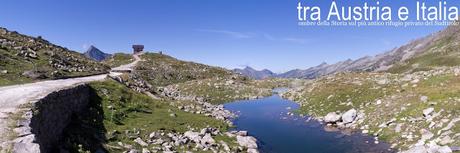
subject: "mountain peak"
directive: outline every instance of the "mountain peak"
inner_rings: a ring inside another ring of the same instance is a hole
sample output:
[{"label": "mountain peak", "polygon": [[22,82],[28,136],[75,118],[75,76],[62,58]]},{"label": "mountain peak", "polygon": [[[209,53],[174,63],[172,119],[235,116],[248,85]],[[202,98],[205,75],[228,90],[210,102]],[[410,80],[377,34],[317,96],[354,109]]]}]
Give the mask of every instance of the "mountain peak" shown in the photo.
[{"label": "mountain peak", "polygon": [[255,70],[255,69],[249,66],[247,66],[243,69],[246,70]]},{"label": "mountain peak", "polygon": [[95,46],[91,45],[84,54],[85,56],[89,58],[97,61],[101,61],[112,55],[110,54],[108,54],[103,52],[97,48]]},{"label": "mountain peak", "polygon": [[329,65],[325,62],[323,62],[319,65],[317,66],[324,66]]},{"label": "mountain peak", "polygon": [[95,49],[96,50],[100,50],[95,47],[96,46],[90,45],[88,49],[87,50],[87,51],[94,50]]}]

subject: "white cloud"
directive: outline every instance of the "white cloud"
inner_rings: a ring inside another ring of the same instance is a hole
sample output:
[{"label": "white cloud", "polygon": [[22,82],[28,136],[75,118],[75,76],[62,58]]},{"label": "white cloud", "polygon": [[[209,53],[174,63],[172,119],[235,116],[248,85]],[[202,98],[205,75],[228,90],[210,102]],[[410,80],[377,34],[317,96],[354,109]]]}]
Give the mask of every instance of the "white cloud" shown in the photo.
[{"label": "white cloud", "polygon": [[299,38],[283,38],[283,40],[290,42],[296,43],[305,44],[311,41],[309,39]]},{"label": "white cloud", "polygon": [[213,33],[222,34],[230,36],[236,38],[261,38],[272,41],[282,41],[294,43],[303,44],[309,43],[310,41],[311,40],[303,38],[285,37],[276,37],[267,33],[261,33],[243,32],[239,32],[227,30],[223,30],[207,29],[196,29],[196,31]]}]

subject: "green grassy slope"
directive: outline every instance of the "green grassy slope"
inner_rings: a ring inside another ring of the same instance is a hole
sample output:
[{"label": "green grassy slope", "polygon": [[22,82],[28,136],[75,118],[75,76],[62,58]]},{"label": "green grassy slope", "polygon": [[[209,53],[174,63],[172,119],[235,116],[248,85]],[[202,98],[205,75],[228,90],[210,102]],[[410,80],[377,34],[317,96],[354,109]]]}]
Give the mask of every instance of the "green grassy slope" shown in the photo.
[{"label": "green grassy slope", "polygon": [[225,78],[214,78],[198,80],[190,81],[182,83],[175,84],[174,87],[178,89],[182,94],[187,95],[191,95],[207,99],[209,103],[216,104],[221,104],[237,100],[256,98],[264,97],[272,95],[272,89],[278,87],[287,87],[289,80],[285,79],[277,79],[255,80],[249,79],[245,77],[234,77],[233,79]]},{"label": "green grassy slope", "polygon": [[134,59],[131,54],[120,53],[116,53],[109,58],[108,58],[103,61],[102,62],[113,68],[121,65],[128,64],[134,61]]},{"label": "green grassy slope", "polygon": [[414,72],[434,69],[434,68],[438,67],[447,66],[460,66],[460,26],[453,25],[437,33],[433,34],[435,38],[427,47],[423,48],[422,54],[416,55],[402,62],[397,63],[392,66],[387,72],[395,73]]}]

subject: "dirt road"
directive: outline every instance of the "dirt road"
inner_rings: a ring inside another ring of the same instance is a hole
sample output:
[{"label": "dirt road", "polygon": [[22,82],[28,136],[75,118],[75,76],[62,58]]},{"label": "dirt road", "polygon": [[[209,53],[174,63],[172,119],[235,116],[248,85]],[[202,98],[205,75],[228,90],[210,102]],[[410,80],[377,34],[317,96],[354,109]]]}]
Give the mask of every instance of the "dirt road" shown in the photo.
[{"label": "dirt road", "polygon": [[[8,140],[5,135],[8,134],[5,132],[10,132],[8,128],[9,122],[10,121],[9,117],[14,113],[18,111],[19,106],[44,97],[54,91],[57,91],[64,88],[71,87],[78,84],[86,83],[94,81],[100,81],[105,79],[108,74],[101,75],[91,76],[86,77],[76,78],[63,79],[59,80],[51,80],[19,85],[0,87],[0,146],[4,147]],[[113,69],[126,70],[131,70],[141,60],[138,55],[133,55],[136,61],[130,63]],[[120,75],[121,73],[110,72],[110,75]]]}]

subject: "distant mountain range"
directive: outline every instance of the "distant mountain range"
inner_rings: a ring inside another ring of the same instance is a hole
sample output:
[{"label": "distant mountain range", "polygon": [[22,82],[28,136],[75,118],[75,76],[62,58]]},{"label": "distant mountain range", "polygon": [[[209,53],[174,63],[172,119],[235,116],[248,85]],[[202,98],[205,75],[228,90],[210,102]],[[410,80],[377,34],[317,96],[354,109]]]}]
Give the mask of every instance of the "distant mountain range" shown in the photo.
[{"label": "distant mountain range", "polygon": [[237,73],[239,73],[246,76],[256,79],[263,79],[272,77],[276,77],[276,73],[274,73],[271,71],[266,69],[262,70],[259,71],[252,68],[248,66],[247,66],[243,69],[234,69],[233,71]]},{"label": "distant mountain range", "polygon": [[441,31],[436,32],[425,37],[414,40],[405,45],[377,55],[375,56],[367,56],[354,60],[349,59],[332,64],[322,63],[317,66],[311,67],[307,69],[297,69],[278,74],[269,73],[268,70],[258,71],[254,71],[250,68],[246,68],[244,70],[234,70],[241,73],[241,74],[255,78],[268,77],[295,78],[300,78],[311,79],[330,74],[345,72],[379,72],[402,73],[407,73],[424,70],[429,70],[437,67],[448,66],[453,66],[460,65],[460,26],[456,26],[452,25]]},{"label": "distant mountain range", "polygon": [[91,45],[84,54],[87,57],[94,60],[98,61],[102,61],[111,56],[111,54],[108,54],[103,52],[97,48],[95,46]]},{"label": "distant mountain range", "polygon": [[281,74],[280,77],[299,78],[315,78],[319,76],[342,72],[359,71],[357,72],[368,71],[380,72],[381,71],[397,73],[411,72],[430,69],[441,66],[451,66],[460,64],[458,51],[459,51],[460,30],[459,26],[449,26],[448,28],[419,39],[414,40],[407,44],[384,53],[373,56],[368,56],[360,58],[356,60],[348,60],[329,65],[325,63],[303,70],[294,70]]}]

